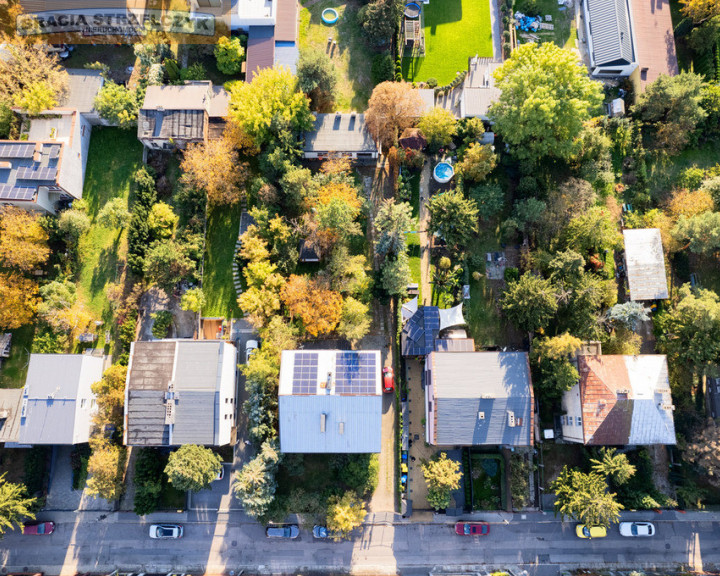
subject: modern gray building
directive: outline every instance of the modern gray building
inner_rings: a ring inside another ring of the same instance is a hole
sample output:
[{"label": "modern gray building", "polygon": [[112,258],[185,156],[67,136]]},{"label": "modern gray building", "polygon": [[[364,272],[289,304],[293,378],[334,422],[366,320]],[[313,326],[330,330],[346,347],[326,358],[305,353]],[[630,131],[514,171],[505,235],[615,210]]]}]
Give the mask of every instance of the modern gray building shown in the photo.
[{"label": "modern gray building", "polygon": [[381,418],[382,414],[381,369],[380,351],[345,351],[331,350],[303,351],[282,351],[279,393],[280,450],[286,453],[379,453],[381,449]]},{"label": "modern gray building", "polygon": [[607,77],[627,77],[638,67],[638,57],[634,33],[630,0],[581,0],[582,14],[585,24],[585,34],[587,39],[590,62],[590,72],[592,76]]},{"label": "modern gray building", "polygon": [[533,446],[533,435],[534,399],[527,352],[432,352],[426,357],[425,370],[425,392],[426,442],[436,446]]},{"label": "modern gray building", "polygon": [[364,114],[338,113],[331,114],[317,114],[314,129],[305,134],[304,159],[326,159],[340,156],[360,160],[375,160],[378,156],[378,147],[366,128]]}]

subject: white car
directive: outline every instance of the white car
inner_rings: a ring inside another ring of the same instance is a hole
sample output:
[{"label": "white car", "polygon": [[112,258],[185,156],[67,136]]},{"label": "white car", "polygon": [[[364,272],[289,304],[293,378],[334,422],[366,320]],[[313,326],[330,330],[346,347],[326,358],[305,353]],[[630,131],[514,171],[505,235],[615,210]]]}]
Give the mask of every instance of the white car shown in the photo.
[{"label": "white car", "polygon": [[254,352],[259,348],[259,344],[257,340],[248,340],[246,344],[246,363],[247,363]]},{"label": "white car", "polygon": [[183,537],[183,526],[176,524],[154,524],[150,526],[149,534],[151,539],[177,539]]},{"label": "white car", "polygon": [[619,525],[620,534],[625,537],[652,537],[655,533],[655,526],[649,522],[621,522]]}]

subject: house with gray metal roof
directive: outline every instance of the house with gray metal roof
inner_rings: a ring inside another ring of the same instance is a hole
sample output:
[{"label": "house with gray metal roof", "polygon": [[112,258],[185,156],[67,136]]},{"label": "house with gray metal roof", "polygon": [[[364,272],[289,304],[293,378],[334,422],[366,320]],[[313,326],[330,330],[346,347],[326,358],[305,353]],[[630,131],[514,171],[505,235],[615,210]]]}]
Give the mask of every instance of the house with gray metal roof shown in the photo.
[{"label": "house with gray metal roof", "polygon": [[660,230],[656,228],[649,229],[627,229],[623,231],[628,288],[631,301],[647,301],[667,299],[669,295],[665,268],[664,255]]},{"label": "house with gray metal roof", "polygon": [[138,138],[147,148],[163,150],[182,149],[190,143],[202,143],[222,136],[229,110],[229,93],[222,87],[215,86],[209,81],[189,81],[182,85],[148,86],[143,104],[138,114]]},{"label": "house with gray metal roof", "polygon": [[130,446],[178,446],[184,444],[197,444],[209,446],[222,446],[230,443],[235,433],[237,348],[226,341],[218,340],[156,340],[131,343],[125,392],[124,443]]},{"label": "house with gray metal roof", "polygon": [[381,449],[381,427],[382,405],[381,378],[381,357],[379,351],[301,350],[287,350],[282,352],[279,390],[280,451],[287,453],[379,453]]},{"label": "house with gray metal roof", "polygon": [[590,72],[592,76],[607,77],[622,77],[629,76],[638,66],[638,56],[632,21],[631,0],[581,0],[582,14],[585,25],[585,34],[590,62]]},{"label": "house with gray metal roof", "polygon": [[375,160],[378,156],[378,147],[366,128],[364,114],[337,112],[339,113],[317,114],[313,130],[305,134],[304,159],[326,159],[340,156],[360,160]]},{"label": "house with gray metal roof", "polygon": [[91,389],[92,384],[101,380],[105,365],[105,357],[84,354],[31,354],[25,385],[22,391],[22,399],[20,413],[20,426],[17,444],[21,446],[36,445],[70,445],[88,442],[92,424],[92,417],[96,410],[96,398]]},{"label": "house with gray metal roof", "polygon": [[532,446],[534,409],[533,392],[527,352],[430,352],[425,361],[425,393],[426,443],[437,446]]}]

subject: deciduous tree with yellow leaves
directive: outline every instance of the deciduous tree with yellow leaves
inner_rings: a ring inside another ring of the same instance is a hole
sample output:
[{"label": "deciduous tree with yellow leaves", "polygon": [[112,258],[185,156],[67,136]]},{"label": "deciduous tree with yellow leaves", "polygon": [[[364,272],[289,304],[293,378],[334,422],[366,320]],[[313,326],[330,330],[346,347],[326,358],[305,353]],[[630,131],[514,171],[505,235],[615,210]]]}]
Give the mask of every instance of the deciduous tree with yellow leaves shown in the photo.
[{"label": "deciduous tree with yellow leaves", "polygon": [[306,332],[314,337],[330,334],[337,326],[341,319],[343,302],[341,294],[327,288],[322,281],[316,279],[312,280],[305,276],[292,275],[282,290],[281,295],[282,300],[292,315],[301,321]]},{"label": "deciduous tree with yellow leaves", "polygon": [[38,303],[37,292],[37,286],[35,282],[15,272],[0,272],[0,314],[0,328],[9,329],[15,329],[31,322],[36,311]]},{"label": "deciduous tree with yellow leaves", "polygon": [[234,205],[239,201],[241,193],[240,188],[243,184],[247,176],[247,164],[239,161],[238,154],[229,138],[220,138],[201,144],[192,144],[187,147],[181,165],[183,173],[182,180],[187,186],[206,191],[208,198],[208,202],[212,205]]},{"label": "deciduous tree with yellow leaves", "polygon": [[0,262],[3,266],[16,268],[22,271],[30,271],[45,263],[49,259],[50,250],[48,246],[48,235],[39,223],[37,215],[28,211],[13,207],[6,207],[0,213]]}]

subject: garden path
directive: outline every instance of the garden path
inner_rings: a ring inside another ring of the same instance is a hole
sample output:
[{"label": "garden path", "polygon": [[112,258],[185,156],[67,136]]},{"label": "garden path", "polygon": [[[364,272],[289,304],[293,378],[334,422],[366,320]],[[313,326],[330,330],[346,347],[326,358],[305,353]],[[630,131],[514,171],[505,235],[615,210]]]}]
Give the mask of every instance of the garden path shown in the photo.
[{"label": "garden path", "polygon": [[423,167],[421,175],[419,197],[419,218],[418,227],[420,243],[421,263],[421,292],[423,300],[422,305],[431,305],[432,290],[430,282],[430,235],[428,234],[429,216],[429,212],[427,208],[427,203],[429,199],[429,195],[431,171],[431,166],[430,162],[426,161]]}]

